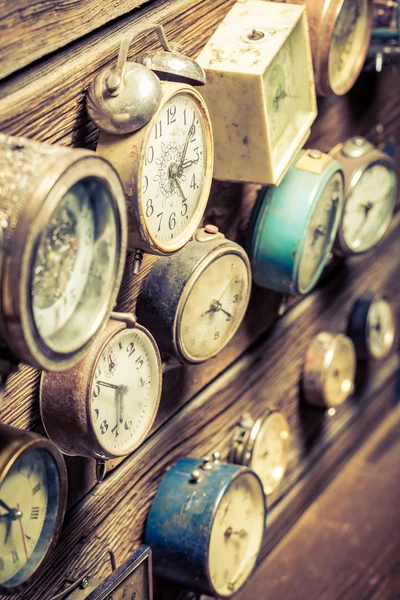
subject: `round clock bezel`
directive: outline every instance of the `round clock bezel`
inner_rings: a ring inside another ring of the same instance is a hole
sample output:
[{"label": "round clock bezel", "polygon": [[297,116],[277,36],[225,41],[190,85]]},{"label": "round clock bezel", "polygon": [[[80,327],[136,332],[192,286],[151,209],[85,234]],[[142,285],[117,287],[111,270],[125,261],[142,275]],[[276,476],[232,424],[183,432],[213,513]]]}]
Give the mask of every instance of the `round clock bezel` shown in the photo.
[{"label": "round clock bezel", "polygon": [[65,513],[67,501],[67,473],[64,461],[58,449],[50,440],[28,431],[24,431],[2,424],[1,423],[0,428],[2,431],[2,442],[0,452],[0,490],[10,470],[14,464],[23,454],[32,450],[43,450],[48,452],[52,458],[58,474],[59,494],[58,508],[52,535],[32,573],[25,581],[13,587],[4,585],[0,583],[0,593],[7,595],[11,595],[22,592],[30,586],[40,576],[43,563],[56,544],[60,533]]},{"label": "round clock bezel", "polygon": [[[339,18],[344,6],[345,2],[351,2],[354,0],[339,0],[336,10],[332,28],[330,32],[328,50],[326,64],[326,69],[322,68],[326,73],[326,77],[320,77],[323,81],[321,87],[322,91],[322,95],[326,95],[331,91],[336,95],[345,95],[354,85],[360,74],[366,59],[372,33],[373,13],[373,0],[365,0],[367,13],[366,18],[366,34],[363,39],[363,45],[361,45],[357,54],[357,60],[355,60],[346,84],[336,87],[331,79],[330,72],[330,62],[333,40],[334,42],[334,32]],[[353,52],[354,56],[357,53]]]},{"label": "round clock bezel", "polygon": [[[308,212],[304,228],[304,232],[297,249],[293,269],[293,282],[298,294],[305,295],[315,288],[326,266],[333,248],[342,215],[345,191],[345,183],[343,171],[338,165],[328,163],[328,169],[331,165],[330,176],[323,180],[313,192],[313,200]],[[335,220],[330,235],[327,249],[319,266],[309,283],[305,288],[301,288],[299,280],[304,248],[307,241],[307,233],[309,225],[325,191],[332,180],[339,172],[342,182],[342,189],[341,200],[338,205],[335,215]],[[326,171],[326,177],[329,171]]]},{"label": "round clock bezel", "polygon": [[[372,150],[373,154],[370,159],[360,166],[351,174],[348,185],[346,186],[344,208],[341,220],[339,225],[335,247],[343,256],[360,255],[369,251],[376,247],[384,238],[390,226],[397,201],[397,190],[398,186],[397,181],[395,165],[392,159],[387,155],[380,153],[377,157],[377,150]],[[387,220],[383,222],[381,226],[377,231],[374,238],[375,240],[373,244],[358,251],[350,246],[346,240],[343,229],[344,225],[346,205],[365,172],[376,165],[382,165],[391,173],[392,183],[392,192],[391,211],[388,215]],[[367,157],[369,153],[363,156]],[[334,153],[335,147],[332,151]]]},{"label": "round clock bezel", "polygon": [[[229,457],[229,461],[238,464],[251,468],[254,472],[258,474],[252,465],[254,449],[256,441],[261,429],[271,415],[278,414],[285,425],[285,430],[289,434],[285,442],[283,469],[281,478],[277,480],[272,489],[267,493],[264,487],[264,492],[267,496],[273,493],[281,483],[285,475],[288,462],[288,457],[290,446],[290,439],[291,435],[288,421],[280,409],[273,409],[267,408],[255,421],[249,415],[245,415],[242,421],[238,424],[236,433],[233,439],[232,448]],[[263,479],[258,475],[261,481]]]},{"label": "round clock bezel", "polygon": [[[189,277],[181,294],[176,308],[173,325],[173,343],[180,357],[186,362],[193,364],[197,364],[202,363],[214,357],[226,347],[236,333],[242,322],[247,310],[251,292],[251,268],[249,259],[243,248],[237,244],[233,243],[228,240],[224,240],[220,246],[215,247],[200,260],[194,267]],[[242,310],[236,320],[236,325],[227,337],[223,339],[224,343],[216,351],[208,354],[204,357],[200,358],[192,355],[186,348],[183,340],[182,325],[183,314],[193,288],[204,272],[210,265],[224,256],[232,254],[238,256],[244,263],[248,277],[246,295],[242,303]]]},{"label": "round clock bezel", "polygon": [[[337,408],[346,402],[353,393],[355,388],[355,381],[357,361],[356,358],[356,351],[352,341],[346,334],[334,334],[326,332],[319,332],[312,340],[307,350],[303,371],[303,391],[307,403],[317,407],[326,409],[333,408]],[[326,392],[327,378],[330,366],[334,357],[341,345],[345,345],[351,356],[352,377],[351,386],[337,401],[332,402]]]},{"label": "round clock bezel", "polygon": [[[151,421],[142,436],[127,450],[112,452],[103,446],[95,430],[91,408],[92,398],[92,386],[97,365],[104,351],[112,339],[127,329],[126,324],[111,319],[109,324],[96,340],[82,362],[66,373],[42,373],[40,388],[40,408],[43,425],[48,436],[59,448],[63,454],[74,456],[82,456],[102,461],[124,457],[130,454],[141,445],[146,438],[155,420],[160,403],[162,387],[162,364],[159,350],[152,334],[144,327],[136,323],[132,330],[139,330],[146,335],[153,349],[156,360],[158,377],[157,394]],[[73,429],[65,431],[65,421],[61,420],[58,413],[67,408],[69,412],[69,427]]]},{"label": "round clock bezel", "polygon": [[[106,161],[87,151],[78,151],[55,158],[51,166],[51,173],[30,190],[31,203],[25,203],[21,211],[12,236],[9,257],[5,262],[2,275],[2,319],[6,340],[17,355],[23,360],[36,368],[54,371],[63,371],[78,363],[87,352],[94,337],[104,326],[114,305],[123,273],[126,248],[126,207],[124,195],[116,172]],[[65,353],[51,349],[42,338],[35,323],[31,298],[33,267],[41,237],[60,202],[72,186],[85,178],[92,178],[102,183],[108,193],[111,206],[115,218],[116,236],[116,244],[114,280],[110,286],[108,296],[104,301],[96,319],[91,326],[85,342],[78,348]]]},{"label": "round clock bezel", "polygon": [[[206,569],[207,581],[212,595],[219,598],[230,598],[241,590],[245,586],[254,570],[258,556],[261,550],[264,533],[266,529],[267,505],[267,501],[262,482],[257,473],[247,466],[233,465],[237,467],[238,469],[219,491],[214,503],[212,516],[210,522],[210,528],[208,538],[206,554]],[[264,513],[262,534],[259,548],[257,553],[254,557],[254,561],[243,582],[231,594],[222,595],[216,590],[211,580],[210,569],[210,548],[212,533],[216,516],[218,511],[219,506],[224,496],[237,480],[244,475],[250,475],[255,478],[260,487],[263,504]]]},{"label": "round clock bezel", "polygon": [[[395,312],[392,303],[384,296],[380,294],[366,293],[361,296],[354,305],[349,318],[348,333],[354,344],[356,350],[357,358],[374,362],[379,362],[388,358],[395,350],[398,342],[399,334]],[[393,320],[393,330],[391,334],[390,344],[382,355],[377,355],[372,352],[370,342],[370,326],[369,317],[372,306],[378,302],[385,302],[390,309]]]},{"label": "round clock bezel", "polygon": [[158,250],[160,254],[168,255],[176,252],[184,246],[194,234],[198,227],[203,217],[207,204],[211,187],[213,167],[213,140],[210,116],[204,100],[202,97],[195,89],[188,85],[183,85],[175,90],[170,94],[164,94],[160,104],[156,112],[148,124],[145,128],[145,135],[143,141],[143,156],[146,156],[151,134],[165,105],[176,96],[188,96],[196,103],[202,118],[202,124],[207,155],[205,162],[204,177],[205,184],[202,189],[197,207],[187,228],[185,233],[178,237],[173,244],[168,244],[168,246],[157,241],[154,235],[149,228],[148,223],[142,189],[142,185],[144,165],[144,159],[139,162],[137,178],[138,184],[138,188],[137,203],[140,222],[146,230],[150,245]]}]

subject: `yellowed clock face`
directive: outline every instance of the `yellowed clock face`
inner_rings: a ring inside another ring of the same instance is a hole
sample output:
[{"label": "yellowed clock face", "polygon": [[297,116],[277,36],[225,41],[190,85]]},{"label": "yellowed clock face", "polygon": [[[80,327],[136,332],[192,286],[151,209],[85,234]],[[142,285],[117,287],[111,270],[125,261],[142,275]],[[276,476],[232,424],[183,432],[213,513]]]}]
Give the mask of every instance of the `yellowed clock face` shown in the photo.
[{"label": "yellowed clock face", "polygon": [[328,66],[330,83],[332,88],[335,93],[343,94],[351,88],[357,76],[361,66],[359,66],[360,56],[365,46],[365,41],[368,34],[369,25],[368,20],[368,0],[344,0],[342,7],[337,18],[333,32],[329,55],[329,61]]},{"label": "yellowed clock face", "polygon": [[36,569],[51,541],[54,533],[59,506],[60,494],[58,471],[52,456],[46,449],[34,449],[25,452],[15,461],[5,478],[0,488],[0,584],[6,587],[15,587],[25,582],[33,573]]},{"label": "yellowed clock face", "polygon": [[355,378],[356,366],[356,357],[353,344],[347,336],[342,336],[336,347],[331,349],[328,354],[329,363],[324,374],[324,383],[323,388],[324,402],[326,406],[334,407],[339,405],[346,401],[353,391]]},{"label": "yellowed clock face", "polygon": [[261,425],[253,447],[251,462],[251,467],[259,476],[263,484],[265,493],[270,494],[275,490],[283,478],[285,473],[290,440],[289,426],[284,416],[280,412],[276,411],[269,414]]},{"label": "yellowed clock face", "polygon": [[227,490],[221,500],[215,514],[210,538],[208,563],[211,582],[217,594],[223,597],[230,596],[241,587],[250,575],[255,565],[263,537],[265,516],[264,494],[260,481],[252,472],[245,472],[236,477]]},{"label": "yellowed clock face", "polygon": [[396,321],[394,313],[390,303],[383,299],[380,299],[373,302],[368,313],[367,332],[367,346],[372,357],[378,360],[386,357],[391,352],[395,340],[396,326]]}]

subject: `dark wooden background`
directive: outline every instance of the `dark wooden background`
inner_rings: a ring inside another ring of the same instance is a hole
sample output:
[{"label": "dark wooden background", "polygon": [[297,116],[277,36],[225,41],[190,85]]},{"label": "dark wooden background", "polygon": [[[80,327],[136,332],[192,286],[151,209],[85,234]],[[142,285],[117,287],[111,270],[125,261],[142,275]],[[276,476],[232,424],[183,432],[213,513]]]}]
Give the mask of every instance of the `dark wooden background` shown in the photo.
[{"label": "dark wooden background", "polygon": [[[351,306],[365,290],[387,293],[400,311],[400,239],[396,217],[390,234],[375,252],[364,257],[332,263],[317,290],[303,300],[291,301],[283,316],[278,317],[281,295],[254,287],[250,308],[236,337],[218,357],[203,365],[179,368],[165,374],[161,408],[151,434],[141,448],[125,460],[109,463],[106,481],[95,486],[94,461],[77,457],[67,459],[69,478],[69,508],[61,541],[35,587],[15,597],[21,600],[48,600],[70,580],[86,575],[105,577],[111,571],[106,549],[112,548],[120,565],[141,542],[147,512],[165,468],[185,453],[200,456],[218,449],[226,458],[234,426],[245,409],[257,416],[268,406],[278,406],[287,416],[293,433],[288,475],[270,501],[271,512],[263,552],[266,556],[367,434],[393,406],[398,357],[359,372],[360,385],[354,398],[332,416],[302,405],[300,385],[302,365],[307,344],[320,330],[345,331]],[[0,97],[0,131],[71,146],[95,148],[97,132],[86,116],[85,99],[87,88],[97,71],[116,58],[122,34],[156,21],[164,25],[171,40],[180,41],[188,54],[195,57],[235,0],[175,0],[132,1],[18,0],[12,3],[0,1]],[[347,97],[319,100],[319,115],[308,144],[326,151],[352,134],[368,134],[379,121],[400,145],[399,74],[389,69],[382,74],[365,73]],[[243,244],[258,186],[214,183],[204,222],[214,222],[229,237]],[[7,423],[43,433],[38,409],[38,372],[24,365],[9,381],[1,418]],[[133,310],[143,281],[154,259],[146,257],[138,280],[130,277],[132,256],[128,256],[118,309]],[[189,595],[164,584],[156,585],[155,600],[185,598]],[[146,37],[131,52],[131,59],[154,44],[153,38]],[[256,600],[261,600],[263,595],[251,595]]]}]

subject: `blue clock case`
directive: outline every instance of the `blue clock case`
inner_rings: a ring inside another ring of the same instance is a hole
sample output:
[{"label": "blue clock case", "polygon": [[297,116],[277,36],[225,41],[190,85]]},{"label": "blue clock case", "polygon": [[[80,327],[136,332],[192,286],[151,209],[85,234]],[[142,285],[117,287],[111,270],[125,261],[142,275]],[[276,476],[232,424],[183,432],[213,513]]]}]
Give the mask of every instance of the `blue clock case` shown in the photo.
[{"label": "blue clock case", "polygon": [[[210,538],[215,512],[223,495],[239,474],[249,471],[258,479],[255,473],[246,467],[218,462],[214,463],[211,470],[203,470],[199,467],[202,461],[196,458],[186,457],[177,461],[164,476],[153,502],[148,518],[145,533],[145,543],[151,547],[153,558],[153,570],[156,576],[172,581],[188,589],[202,594],[215,595],[215,591],[210,580],[208,566],[208,554]],[[196,482],[192,477],[192,471],[199,468],[202,477]],[[265,512],[267,512],[266,501],[264,496]]]},{"label": "blue clock case", "polygon": [[300,289],[298,281],[299,269],[308,225],[320,197],[331,178],[338,172],[342,173],[344,183],[343,171],[338,161],[331,160],[320,175],[295,167],[304,152],[303,150],[297,157],[278,187],[263,187],[260,192],[251,218],[247,245],[252,267],[253,277],[257,285],[284,293],[295,295],[306,294],[315,286],[321,275],[327,261],[336,236],[342,210],[339,206],[331,236],[329,247],[325,257],[309,286],[305,289]]}]

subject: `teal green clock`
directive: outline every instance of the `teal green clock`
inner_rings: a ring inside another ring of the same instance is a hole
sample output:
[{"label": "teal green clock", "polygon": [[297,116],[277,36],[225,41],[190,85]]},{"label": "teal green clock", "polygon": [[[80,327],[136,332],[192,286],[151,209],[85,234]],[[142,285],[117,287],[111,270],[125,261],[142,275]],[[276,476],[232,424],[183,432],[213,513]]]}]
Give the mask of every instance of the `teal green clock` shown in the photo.
[{"label": "teal green clock", "polygon": [[254,280],[259,286],[275,290],[286,294],[299,295],[308,293],[317,283],[330,256],[343,210],[344,196],[344,176],[340,163],[318,150],[302,150],[278,187],[262,187],[255,206],[249,228],[248,248],[252,266]]}]

